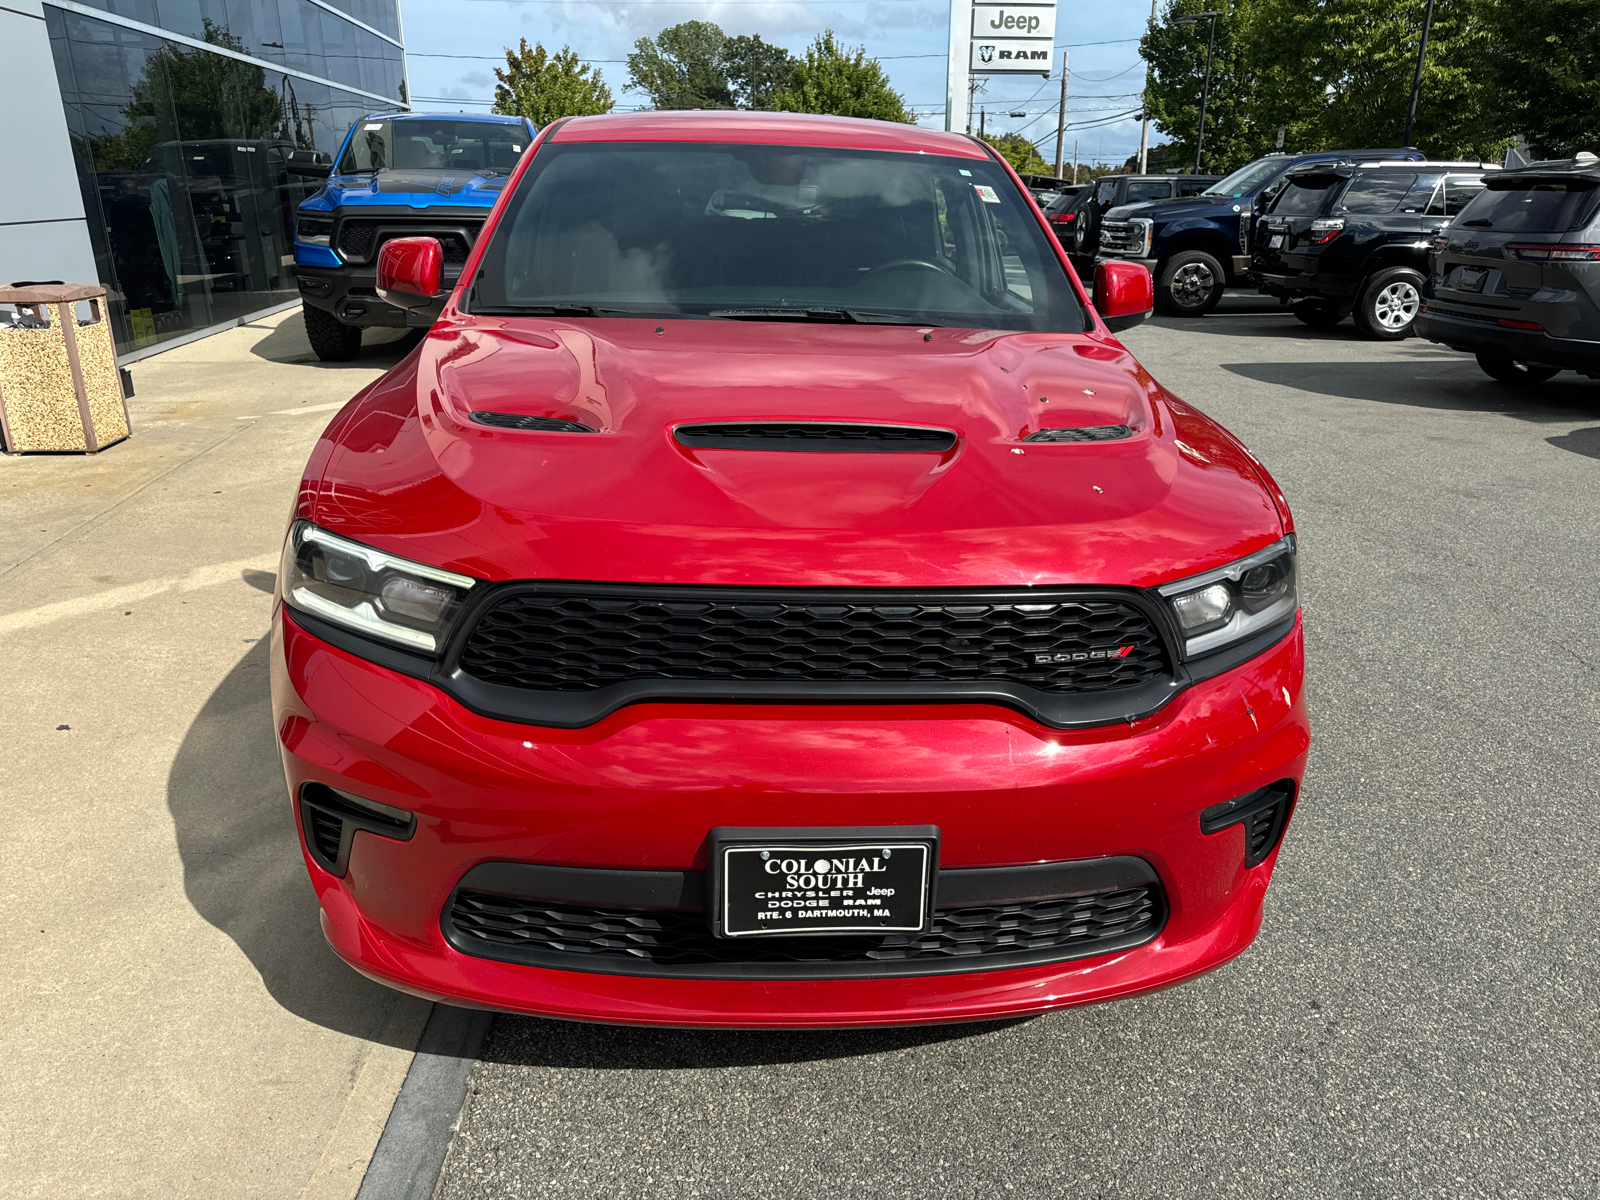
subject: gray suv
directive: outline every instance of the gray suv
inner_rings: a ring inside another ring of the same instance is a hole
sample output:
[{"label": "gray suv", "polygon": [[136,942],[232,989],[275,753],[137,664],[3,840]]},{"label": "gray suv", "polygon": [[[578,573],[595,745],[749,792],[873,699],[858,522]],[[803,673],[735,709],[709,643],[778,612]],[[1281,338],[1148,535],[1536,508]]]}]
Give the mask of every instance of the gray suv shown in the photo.
[{"label": "gray suv", "polygon": [[1586,153],[1572,159],[1536,163],[1486,177],[1486,186],[1430,244],[1429,275],[1415,329],[1421,337],[1475,355],[1480,368],[1498,381],[1517,383],[1540,383],[1566,368],[1600,379],[1600,158]]}]

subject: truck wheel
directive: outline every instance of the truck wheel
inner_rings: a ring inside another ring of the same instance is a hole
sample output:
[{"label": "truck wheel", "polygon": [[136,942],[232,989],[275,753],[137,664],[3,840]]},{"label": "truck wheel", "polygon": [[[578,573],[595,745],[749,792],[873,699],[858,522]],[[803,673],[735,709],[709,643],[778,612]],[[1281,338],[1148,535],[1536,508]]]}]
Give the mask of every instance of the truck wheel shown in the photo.
[{"label": "truck wheel", "polygon": [[1155,292],[1155,305],[1163,314],[1175,316],[1199,316],[1212,311],[1219,304],[1226,281],[1226,271],[1214,256],[1202,251],[1190,250],[1175,254],[1158,268]]},{"label": "truck wheel", "polygon": [[1376,272],[1365,285],[1354,311],[1354,321],[1362,336],[1378,340],[1397,340],[1410,336],[1421,302],[1424,277],[1409,268],[1397,267]]},{"label": "truck wheel", "polygon": [[1492,378],[1502,383],[1526,385],[1542,383],[1559,373],[1560,368],[1515,360],[1505,355],[1488,352],[1478,352],[1475,357],[1480,368]]},{"label": "truck wheel", "polygon": [[305,329],[312,348],[322,361],[338,362],[349,361],[355,358],[360,351],[362,332],[360,328],[342,324],[333,314],[304,302],[302,306]]},{"label": "truck wheel", "polygon": [[1339,324],[1347,314],[1344,309],[1325,300],[1315,299],[1305,299],[1297,302],[1291,306],[1291,311],[1296,318],[1306,325],[1317,328],[1328,328]]}]

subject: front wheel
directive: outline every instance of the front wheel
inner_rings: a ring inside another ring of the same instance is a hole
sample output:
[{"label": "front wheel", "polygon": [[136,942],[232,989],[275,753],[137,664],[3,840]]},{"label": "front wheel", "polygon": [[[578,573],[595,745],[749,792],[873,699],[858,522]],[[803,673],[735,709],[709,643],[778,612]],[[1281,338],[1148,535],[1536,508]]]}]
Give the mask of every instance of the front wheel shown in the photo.
[{"label": "front wheel", "polygon": [[1398,340],[1410,336],[1421,304],[1424,277],[1410,268],[1397,267],[1379,271],[1373,275],[1364,288],[1354,310],[1354,322],[1363,336],[1377,340]]},{"label": "front wheel", "polygon": [[1515,385],[1530,385],[1544,382],[1559,373],[1560,368],[1523,362],[1505,355],[1487,352],[1478,352],[1475,357],[1480,368],[1492,378],[1500,382]]},{"label": "front wheel", "polygon": [[1205,251],[1190,250],[1177,253],[1158,267],[1155,292],[1155,305],[1164,314],[1174,316],[1199,316],[1216,309],[1226,283],[1226,273],[1221,263]]},{"label": "front wheel", "polygon": [[308,340],[319,360],[335,362],[351,361],[360,353],[362,330],[358,327],[346,326],[331,313],[303,302],[303,318]]}]

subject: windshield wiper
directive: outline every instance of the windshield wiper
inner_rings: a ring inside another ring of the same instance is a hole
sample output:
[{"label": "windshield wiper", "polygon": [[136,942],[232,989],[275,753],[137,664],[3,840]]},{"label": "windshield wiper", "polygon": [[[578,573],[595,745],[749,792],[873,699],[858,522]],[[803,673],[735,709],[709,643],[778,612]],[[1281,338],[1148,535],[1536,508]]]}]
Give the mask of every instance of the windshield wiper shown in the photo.
[{"label": "windshield wiper", "polygon": [[823,307],[778,307],[710,310],[707,315],[718,318],[741,320],[786,320],[846,323],[944,327],[945,322],[880,313],[841,308]]}]

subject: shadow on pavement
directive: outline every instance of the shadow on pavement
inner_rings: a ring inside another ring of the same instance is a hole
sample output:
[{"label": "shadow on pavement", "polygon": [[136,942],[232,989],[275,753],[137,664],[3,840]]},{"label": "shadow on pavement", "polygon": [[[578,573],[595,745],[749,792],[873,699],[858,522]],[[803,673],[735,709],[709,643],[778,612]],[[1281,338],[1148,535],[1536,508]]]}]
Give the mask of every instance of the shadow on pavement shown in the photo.
[{"label": "shadow on pavement", "polygon": [[[316,357],[306,337],[302,316],[292,312],[251,347],[251,354],[272,361],[335,370],[357,368],[390,367],[397,363],[418,344],[425,330],[373,329],[364,331],[361,351],[356,358],[348,362],[323,362]],[[250,328],[267,328],[253,324]]]},{"label": "shadow on pavement", "polygon": [[288,1011],[319,1026],[369,1040],[380,1040],[397,995],[351,970],[328,949],[321,932],[318,905],[303,862],[274,737],[269,700],[269,643],[264,639],[255,644],[207,700],[185,736],[168,775],[168,797],[189,900],[202,917],[233,940],[252,963],[272,997]]},{"label": "shadow on pavement", "polygon": [[1532,422],[1568,421],[1592,415],[1600,405],[1600,386],[1569,373],[1540,385],[1520,388],[1494,382],[1481,374],[1470,358],[1455,355],[1448,359],[1424,358],[1396,361],[1323,361],[1222,363],[1222,369],[1244,378],[1321,395],[1433,409],[1498,413]]},{"label": "shadow on pavement", "polygon": [[1591,458],[1600,459],[1600,426],[1572,431],[1568,434],[1545,439],[1550,445]]},{"label": "shadow on pavement", "polygon": [[879,1029],[800,1031],[684,1030],[595,1025],[503,1015],[498,1016],[480,1056],[485,1061],[516,1066],[613,1070],[662,1070],[743,1067],[839,1059],[882,1053],[974,1037],[1025,1023],[1033,1018],[968,1024]]}]

